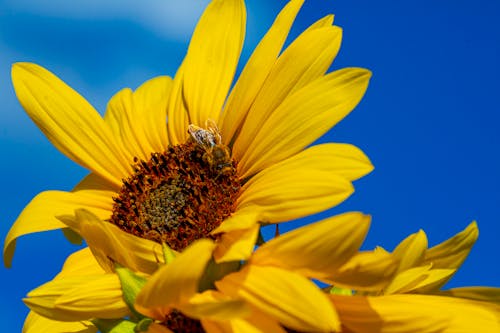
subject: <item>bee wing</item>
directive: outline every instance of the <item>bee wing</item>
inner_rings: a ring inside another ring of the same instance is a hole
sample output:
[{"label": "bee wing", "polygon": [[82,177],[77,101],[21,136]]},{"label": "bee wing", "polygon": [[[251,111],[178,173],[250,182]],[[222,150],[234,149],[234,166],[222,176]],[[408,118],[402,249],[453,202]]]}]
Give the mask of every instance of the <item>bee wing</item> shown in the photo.
[{"label": "bee wing", "polygon": [[214,135],[209,131],[206,130],[191,123],[188,127],[188,132],[193,139],[197,143],[201,146],[207,149],[209,149],[216,145]]},{"label": "bee wing", "polygon": [[219,144],[222,143],[222,140],[220,132],[217,125],[213,119],[207,119],[206,122],[206,126],[207,130],[213,134],[215,140],[215,144]]}]

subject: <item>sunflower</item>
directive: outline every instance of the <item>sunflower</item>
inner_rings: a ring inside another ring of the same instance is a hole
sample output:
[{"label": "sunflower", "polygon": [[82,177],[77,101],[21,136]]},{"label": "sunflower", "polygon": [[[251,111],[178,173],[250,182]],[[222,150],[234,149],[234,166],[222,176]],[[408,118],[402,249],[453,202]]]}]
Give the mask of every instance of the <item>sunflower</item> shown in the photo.
[{"label": "sunflower", "polygon": [[[127,326],[126,332],[136,330],[146,318],[151,332],[354,332],[472,332],[474,327],[483,332],[497,332],[499,328],[500,308],[497,288],[478,287],[460,290],[454,296],[433,292],[429,294],[409,294],[401,289],[391,293],[386,291],[401,275],[402,256],[412,257],[415,249],[413,242],[403,241],[396,254],[384,251],[362,252],[358,251],[368,230],[370,217],[356,212],[347,213],[308,225],[279,236],[260,246],[243,262],[216,264],[212,258],[217,246],[211,239],[198,240],[179,254],[168,252],[160,262],[157,254],[146,249],[159,246],[154,242],[131,235],[85,211],[76,211],[77,220],[62,218],[70,224],[88,230],[84,236],[90,247],[70,256],[59,275],[52,281],[30,292],[25,302],[33,311],[27,319],[44,316],[34,323],[28,319],[25,325],[25,333],[38,332],[47,325],[58,328],[95,329],[92,322],[101,329],[115,325]],[[460,261],[478,230],[473,226],[447,241],[428,250],[428,256],[441,263]],[[108,264],[117,262],[143,271],[136,274],[125,268],[119,267],[113,270]],[[137,243],[137,251],[123,253],[126,242]],[[335,288],[318,288],[317,280],[334,284]],[[128,280],[123,278],[124,270],[129,271]],[[420,277],[412,285],[425,280]],[[152,266],[148,274],[143,272]]]},{"label": "sunflower", "polygon": [[10,266],[17,238],[26,234],[62,228],[71,239],[79,238],[58,217],[82,208],[131,234],[160,243],[164,243],[179,252],[197,239],[218,236],[217,261],[229,261],[245,253],[250,256],[261,223],[277,223],[298,218],[327,209],[345,200],[354,191],[351,182],[372,171],[372,165],[360,150],[349,144],[331,143],[307,147],[349,113],[363,97],[371,74],[367,69],[347,68],[326,74],[340,47],[342,32],[334,23],[331,15],[317,21],[296,38],[285,50],[281,50],[296,15],[304,1],[292,0],[283,9],[256,48],[231,89],[244,38],[246,13],[243,0],[214,0],[208,6],[197,24],[185,58],[174,78],[158,77],[146,82],[136,90],[123,89],[110,99],[104,118],[82,97],[48,70],[32,63],[18,63],[13,66],[12,78],[17,97],[29,116],[56,147],[72,160],[91,171],[71,192],[45,191],[36,196],[21,213],[6,237],[4,248],[4,263]]},{"label": "sunflower", "polygon": [[[433,247],[428,249],[427,236],[422,230],[407,237],[390,253],[379,247],[374,251],[358,254],[368,257],[376,258],[391,255],[395,263],[395,274],[381,286],[371,285],[370,288],[360,289],[345,279],[336,280],[336,287],[332,288],[330,298],[338,312],[345,330],[352,333],[387,332],[498,332],[500,328],[500,288],[482,286],[453,288],[448,290],[440,290],[451,278],[467,257],[478,236],[477,224],[473,221],[467,228],[449,239]],[[344,266],[355,267],[360,261],[354,256]],[[364,272],[374,265],[365,265]],[[353,296],[353,291],[344,288],[356,289]]]},{"label": "sunflower", "polygon": [[[340,324],[337,314],[328,297],[310,278],[324,278],[337,275],[337,271],[356,254],[368,230],[370,217],[359,213],[347,213],[306,226],[278,237],[260,246],[242,266],[239,262],[216,264],[212,258],[217,246],[211,239],[198,240],[179,254],[168,253],[159,261],[156,253],[146,249],[157,246],[155,242],[129,234],[111,224],[102,221],[89,212],[78,209],[75,222],[70,216],[61,219],[72,225],[87,230],[84,237],[90,247],[75,253],[68,258],[60,274],[51,281],[29,293],[25,302],[33,311],[28,318],[45,317],[38,322],[26,321],[25,332],[37,332],[47,325],[67,327],[71,324],[78,329],[92,329],[91,319],[100,329],[108,323],[127,325],[133,330],[144,316],[153,319],[151,329],[169,329],[174,332],[219,332],[222,328],[229,332],[246,332],[249,328],[263,332],[285,332],[283,327],[303,331],[327,332],[338,331]],[[390,272],[394,272],[395,264],[387,253],[383,270],[364,279],[365,285],[389,282]],[[139,250],[124,254],[122,245],[127,242],[135,243]],[[134,279],[144,279],[136,285]],[[110,263],[121,264],[111,268]]]}]

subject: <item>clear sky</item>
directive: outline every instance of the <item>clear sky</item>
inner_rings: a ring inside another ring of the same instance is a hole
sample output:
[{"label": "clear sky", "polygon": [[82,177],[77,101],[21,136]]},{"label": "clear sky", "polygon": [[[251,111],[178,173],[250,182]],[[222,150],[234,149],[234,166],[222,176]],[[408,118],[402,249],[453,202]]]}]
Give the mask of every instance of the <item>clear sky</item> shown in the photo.
[{"label": "clear sky", "polygon": [[[344,29],[343,45],[332,69],[354,66],[369,68],[374,73],[367,93],[357,109],[321,140],[353,143],[365,151],[375,166],[374,172],[356,183],[356,194],[338,207],[317,217],[353,210],[373,214],[372,226],[365,245],[367,249],[380,245],[390,250],[408,234],[425,229],[431,246],[462,230],[473,220],[478,220],[480,236],[470,256],[449,286],[482,285],[500,286],[499,251],[500,181],[499,132],[500,61],[500,2],[492,0],[390,1],[307,0],[292,31],[293,36],[320,17],[334,12],[336,23]],[[184,54],[195,22],[207,0],[166,1],[162,0],[124,1],[75,0],[71,1],[0,0],[0,143],[2,186],[0,193],[0,235],[2,239],[24,206],[39,192],[50,189],[69,190],[87,173],[56,150],[29,119],[17,102],[10,80],[10,66],[17,61],[31,61],[50,69],[74,88],[102,112],[109,98],[123,87],[136,87],[146,80],[158,75],[173,75]],[[19,241],[11,269],[0,268],[3,293],[0,302],[0,321],[5,332],[20,332],[27,309],[20,300],[30,290],[53,277],[60,268],[66,256],[77,249],[66,242],[59,231],[22,237]],[[251,0],[248,4],[247,40],[242,56],[244,61],[286,1]],[[283,228],[311,222],[313,217]]]}]

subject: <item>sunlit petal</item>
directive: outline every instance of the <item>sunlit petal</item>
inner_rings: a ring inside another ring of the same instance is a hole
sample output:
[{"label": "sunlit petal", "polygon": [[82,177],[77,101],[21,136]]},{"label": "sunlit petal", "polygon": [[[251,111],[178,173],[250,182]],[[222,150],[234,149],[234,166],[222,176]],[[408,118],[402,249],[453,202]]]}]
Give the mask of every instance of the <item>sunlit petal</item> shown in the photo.
[{"label": "sunlit petal", "polygon": [[90,322],[80,321],[71,322],[55,321],[42,316],[32,311],[30,311],[25,321],[22,332],[25,333],[52,333],[56,332],[75,333],[93,333],[97,332],[97,328]]},{"label": "sunlit petal", "polygon": [[74,161],[98,174],[113,183],[120,184],[122,178],[127,176],[131,170],[129,161],[125,159],[122,151],[101,117],[93,107],[81,96],[53,74],[38,65],[27,63],[17,63],[12,68],[12,78],[17,97],[30,117],[54,145],[63,153]]},{"label": "sunlit petal", "polygon": [[337,269],[351,258],[358,250],[361,245],[368,230],[370,220],[369,216],[354,212],[340,215],[294,230],[271,240],[260,247],[251,258],[251,263],[255,265],[281,267],[299,272],[304,275],[319,278],[324,278],[335,276]]},{"label": "sunlit petal", "polygon": [[299,274],[273,267],[263,267],[251,265],[238,272],[228,275],[216,283],[217,288],[226,294],[236,297],[240,297],[251,303],[262,311],[278,319],[284,326],[301,331],[328,332],[338,330],[340,325],[336,314],[332,306],[328,304],[325,294],[318,289],[313,283]]},{"label": "sunlit petal", "polygon": [[50,191],[43,192],[37,195],[24,209],[10,230],[6,237],[4,245],[4,262],[7,267],[10,267],[13,254],[15,249],[16,239],[21,236],[33,233],[57,229],[67,227],[56,218],[57,215],[68,214],[73,214],[74,210],[79,208],[83,208],[87,209],[101,218],[109,218],[112,206],[111,196],[107,197],[101,191],[87,190],[82,190],[76,192]]},{"label": "sunlit petal", "polygon": [[207,7],[199,21],[193,34],[183,66],[184,73],[183,88],[184,96],[191,123],[203,126],[208,118],[217,121],[234,75],[244,40],[246,21],[246,12],[244,2],[240,0],[214,0]]},{"label": "sunlit petal", "polygon": [[494,333],[500,330],[499,318],[500,314],[500,307],[497,305],[448,297],[409,295],[396,295],[376,297],[346,296],[330,296],[343,324],[351,331],[357,333],[443,333],[460,333],[477,332]]},{"label": "sunlit petal", "polygon": [[212,254],[215,245],[211,240],[204,239],[196,242],[187,248],[180,254],[171,263],[160,268],[149,280],[138,295],[136,301],[136,309],[140,312],[151,317],[162,319],[164,314],[168,313],[170,308],[177,305],[188,303],[197,291],[199,281]]},{"label": "sunlit petal", "polygon": [[101,274],[97,275],[73,276],[57,279],[47,283],[28,293],[28,298],[23,299],[26,305],[36,312],[53,320],[66,321],[74,321],[87,320],[93,318],[118,318],[129,314],[129,310],[122,297],[122,292],[120,282],[117,275],[113,274]]},{"label": "sunlit petal", "polygon": [[124,266],[138,272],[151,273],[156,270],[163,259],[161,247],[158,243],[126,233],[113,224],[103,221],[88,211],[82,210],[77,210],[74,216],[60,216],[59,219],[67,225],[77,231],[86,241],[99,263],[103,267],[109,272],[113,271],[115,263],[119,263]]}]

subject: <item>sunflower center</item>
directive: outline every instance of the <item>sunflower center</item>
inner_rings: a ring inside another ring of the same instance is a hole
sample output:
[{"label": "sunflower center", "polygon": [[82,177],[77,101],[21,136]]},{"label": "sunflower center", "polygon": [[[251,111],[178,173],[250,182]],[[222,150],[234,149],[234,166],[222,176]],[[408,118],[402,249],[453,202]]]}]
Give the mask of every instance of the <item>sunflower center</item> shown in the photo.
[{"label": "sunflower center", "polygon": [[204,333],[205,331],[202,326],[199,320],[192,319],[184,315],[180,311],[174,310],[168,314],[162,324],[175,333],[183,333],[187,332],[194,333]]},{"label": "sunflower center", "polygon": [[148,161],[135,161],[134,174],[125,180],[118,196],[114,198],[114,207],[110,221],[125,231],[140,237],[166,244],[175,250],[180,251],[197,239],[207,237],[226,218],[235,210],[235,204],[241,185],[236,173],[236,162],[230,158],[227,147],[220,145],[207,148],[190,139],[187,143],[169,147],[167,151],[160,153],[153,153]]}]

